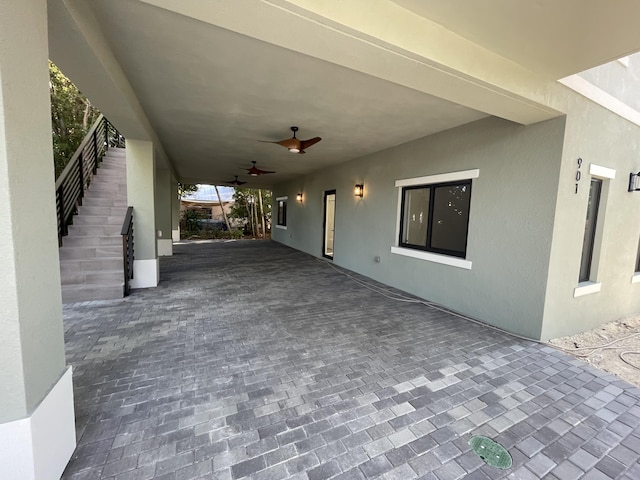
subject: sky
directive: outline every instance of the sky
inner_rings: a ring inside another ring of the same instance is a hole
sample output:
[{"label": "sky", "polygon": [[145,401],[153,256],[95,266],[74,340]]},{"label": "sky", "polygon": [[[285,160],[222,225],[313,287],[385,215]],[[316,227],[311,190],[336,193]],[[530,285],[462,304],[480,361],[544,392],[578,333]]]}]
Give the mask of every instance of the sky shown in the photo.
[{"label": "sky", "polygon": [[[187,200],[212,201],[219,201],[215,191],[214,186],[210,185],[206,185],[198,184],[198,191],[192,194],[182,197]],[[231,201],[234,191],[233,187],[222,186],[218,186],[218,190],[223,201]]]}]

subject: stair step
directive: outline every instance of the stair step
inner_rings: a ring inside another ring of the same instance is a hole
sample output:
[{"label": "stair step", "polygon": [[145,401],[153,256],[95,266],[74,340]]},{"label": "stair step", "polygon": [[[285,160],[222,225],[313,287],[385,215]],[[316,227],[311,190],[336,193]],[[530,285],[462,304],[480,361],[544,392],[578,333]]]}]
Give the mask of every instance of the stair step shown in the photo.
[{"label": "stair step", "polygon": [[124,286],[123,281],[119,284],[107,285],[62,285],[62,299],[63,303],[72,303],[96,300],[103,300],[123,298]]},{"label": "stair step", "polygon": [[82,205],[73,219],[73,225],[69,226],[69,235],[63,238],[63,245],[59,251],[63,303],[123,298],[123,271],[121,227],[127,210],[126,161],[126,150],[113,148],[106,152],[98,171],[85,195]]},{"label": "stair step", "polygon": [[84,246],[66,247],[64,246],[59,249],[60,260],[73,259],[85,259],[105,257],[112,257],[122,254],[122,246]]},{"label": "stair step", "polygon": [[122,198],[126,198],[126,192],[119,192],[115,191],[103,190],[95,189],[97,190],[91,190],[91,194],[89,196],[86,192],[84,196],[88,196],[96,198],[111,198],[109,197],[124,199]]},{"label": "stair step", "polygon": [[90,196],[83,199],[83,206],[113,207],[127,207],[128,205],[126,198],[121,198],[111,199],[107,197],[101,197],[95,198]]},{"label": "stair step", "polygon": [[99,170],[97,175],[93,177],[91,185],[102,184],[109,184],[121,186],[126,186],[126,174],[115,174],[111,172],[107,171],[101,172]]},{"label": "stair step", "polygon": [[108,271],[61,271],[61,285],[95,285],[116,284],[123,283],[123,278],[124,274],[122,269],[118,270]]},{"label": "stair step", "polygon": [[79,215],[96,215],[115,216],[119,216],[124,220],[125,215],[126,217],[127,208],[123,207],[96,206],[88,206],[85,204],[79,208]]},{"label": "stair step", "polygon": [[95,191],[106,191],[111,192],[122,193],[126,194],[126,183],[118,183],[111,181],[107,181],[99,179],[94,180],[89,187],[88,191],[94,192]]},{"label": "stair step", "polygon": [[73,272],[102,270],[113,271],[118,269],[123,270],[123,260],[121,255],[118,257],[110,257],[86,259],[66,259],[60,261],[61,267],[61,272]]},{"label": "stair step", "polygon": [[108,174],[113,175],[118,175],[125,176],[127,173],[127,168],[123,165],[115,165],[112,163],[103,162],[98,169],[98,177],[100,174],[104,175]]},{"label": "stair step", "polygon": [[[74,236],[101,235],[116,235],[120,234],[121,230],[121,226],[115,225],[70,225],[69,228],[69,234]],[[64,238],[63,243],[64,245]]]},{"label": "stair step", "polygon": [[69,235],[63,238],[63,246],[67,247],[84,246],[91,246],[95,247],[100,246],[122,246],[122,235],[87,235],[83,236],[77,235]]},{"label": "stair step", "polygon": [[89,225],[117,225],[122,226],[124,220],[124,216],[112,216],[90,215],[79,215],[74,218],[74,226]]}]

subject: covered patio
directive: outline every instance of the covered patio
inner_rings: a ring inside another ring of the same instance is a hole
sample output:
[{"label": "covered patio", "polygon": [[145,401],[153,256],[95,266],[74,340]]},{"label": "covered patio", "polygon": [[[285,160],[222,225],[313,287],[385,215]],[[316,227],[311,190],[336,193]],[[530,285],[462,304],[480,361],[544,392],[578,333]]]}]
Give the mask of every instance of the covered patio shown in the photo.
[{"label": "covered patio", "polygon": [[[569,479],[640,478],[640,389],[541,344],[520,340],[419,303],[407,302],[400,292],[385,290],[361,277],[348,277],[328,263],[271,241],[176,243],[173,256],[160,259],[161,281],[156,289],[138,290],[124,300],[65,305],[64,319],[67,362],[73,366],[78,445],[62,479],[272,479],[447,479],[548,478]],[[508,449],[514,465],[505,471],[485,464],[469,447],[471,436],[486,435]]]}]

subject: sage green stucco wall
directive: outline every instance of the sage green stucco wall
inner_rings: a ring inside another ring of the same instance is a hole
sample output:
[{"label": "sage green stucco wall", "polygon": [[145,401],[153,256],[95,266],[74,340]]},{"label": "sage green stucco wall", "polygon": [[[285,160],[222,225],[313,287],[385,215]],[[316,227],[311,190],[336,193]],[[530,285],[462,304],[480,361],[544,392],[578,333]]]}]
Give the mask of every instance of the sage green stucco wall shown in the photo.
[{"label": "sage green stucco wall", "polygon": [[46,1],[8,2],[0,6],[0,144],[0,295],[0,424],[29,416],[61,377],[66,368],[55,203],[55,195],[47,63],[47,28]]},{"label": "sage green stucco wall", "polygon": [[[556,212],[542,338],[547,339],[586,330],[640,311],[640,284],[631,284],[640,235],[640,192],[628,193],[629,172],[640,172],[640,128],[577,94],[567,96],[566,136],[559,181],[558,200]],[[604,181],[598,221],[599,236],[597,236],[592,279],[602,283],[600,292],[574,298],[573,292],[578,283],[578,279],[590,182],[589,167],[591,163],[617,170],[615,179]],[[578,194],[574,194],[578,157],[583,159]]]},{"label": "sage green stucco wall", "polygon": [[[495,118],[488,118],[464,126],[437,134],[340,165],[274,188],[274,197],[288,196],[287,230],[273,228],[273,239],[316,256],[321,256],[322,237],[323,191],[336,189],[335,264],[500,327],[537,339],[541,333],[547,274],[564,132],[564,117],[525,127]],[[465,170],[480,169],[480,178],[473,179],[467,257],[473,263],[471,271],[394,254],[390,250],[396,243],[399,189],[393,185],[396,180]],[[365,194],[361,200],[353,196],[353,185],[364,182]],[[296,192],[304,192],[303,204],[295,201]],[[380,256],[380,264],[374,261],[375,256]]]},{"label": "sage green stucco wall", "polygon": [[171,239],[172,223],[172,184],[171,175],[169,170],[157,168],[156,173],[155,198],[155,230],[162,233],[157,237],[167,240]]}]

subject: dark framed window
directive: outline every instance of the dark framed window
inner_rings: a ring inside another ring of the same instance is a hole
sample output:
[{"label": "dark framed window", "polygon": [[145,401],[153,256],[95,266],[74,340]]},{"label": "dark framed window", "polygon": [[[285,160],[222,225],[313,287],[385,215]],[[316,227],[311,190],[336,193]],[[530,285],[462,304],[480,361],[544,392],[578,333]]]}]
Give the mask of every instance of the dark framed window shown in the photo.
[{"label": "dark framed window", "polygon": [[639,242],[636,259],[635,270],[636,273],[640,272],[640,240]]},{"label": "dark framed window", "polygon": [[591,270],[596,231],[599,206],[602,187],[602,179],[592,178],[590,184],[589,197],[586,217],[580,268],[579,277],[579,282],[589,281],[591,278]]},{"label": "dark framed window", "polygon": [[277,199],[277,226],[287,226],[287,199]]},{"label": "dark framed window", "polygon": [[421,250],[458,257],[465,258],[466,253],[471,191],[471,180],[412,186],[403,188],[402,193],[400,236],[399,245],[403,247]]}]

